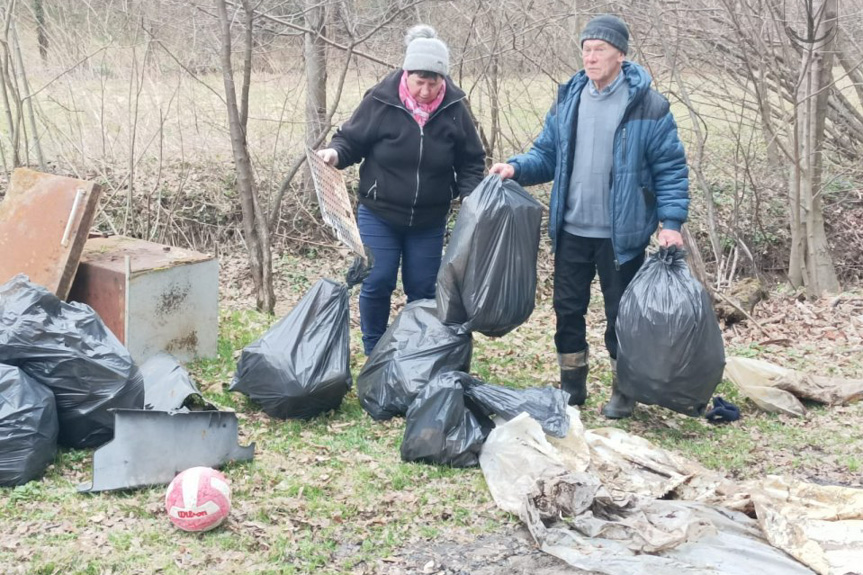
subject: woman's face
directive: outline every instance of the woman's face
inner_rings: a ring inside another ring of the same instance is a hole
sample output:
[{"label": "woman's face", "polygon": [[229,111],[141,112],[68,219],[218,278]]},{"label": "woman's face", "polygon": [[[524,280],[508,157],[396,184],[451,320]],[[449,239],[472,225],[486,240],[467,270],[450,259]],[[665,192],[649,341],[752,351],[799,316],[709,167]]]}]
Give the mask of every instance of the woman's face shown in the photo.
[{"label": "woman's face", "polygon": [[443,77],[439,75],[435,75],[429,78],[425,78],[416,73],[408,74],[407,81],[407,86],[410,94],[418,103],[425,104],[431,103],[438,95],[444,83]]}]

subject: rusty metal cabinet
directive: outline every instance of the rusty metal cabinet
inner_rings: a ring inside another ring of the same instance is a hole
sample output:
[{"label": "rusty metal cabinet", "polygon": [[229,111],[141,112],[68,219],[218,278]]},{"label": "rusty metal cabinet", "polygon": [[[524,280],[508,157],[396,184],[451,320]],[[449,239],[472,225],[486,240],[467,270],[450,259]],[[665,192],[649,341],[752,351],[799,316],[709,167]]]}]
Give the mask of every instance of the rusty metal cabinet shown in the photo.
[{"label": "rusty metal cabinet", "polygon": [[70,301],[82,302],[92,306],[109,328],[128,349],[135,361],[141,363],[160,351],[167,351],[181,361],[215,356],[217,351],[218,323],[218,260],[214,257],[188,250],[121,236],[87,240],[69,297]]}]

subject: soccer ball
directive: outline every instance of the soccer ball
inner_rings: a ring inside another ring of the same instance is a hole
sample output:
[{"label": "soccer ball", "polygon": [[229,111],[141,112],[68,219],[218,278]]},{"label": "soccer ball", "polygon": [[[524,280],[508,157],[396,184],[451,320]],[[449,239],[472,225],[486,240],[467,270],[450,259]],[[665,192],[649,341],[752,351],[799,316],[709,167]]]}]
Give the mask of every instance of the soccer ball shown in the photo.
[{"label": "soccer ball", "polygon": [[230,512],[230,488],[227,480],[223,474],[214,469],[206,467],[192,467],[177,475],[170,484],[166,493],[165,504],[166,510],[171,521],[182,530],[193,532],[199,532],[211,530],[221,524]]}]

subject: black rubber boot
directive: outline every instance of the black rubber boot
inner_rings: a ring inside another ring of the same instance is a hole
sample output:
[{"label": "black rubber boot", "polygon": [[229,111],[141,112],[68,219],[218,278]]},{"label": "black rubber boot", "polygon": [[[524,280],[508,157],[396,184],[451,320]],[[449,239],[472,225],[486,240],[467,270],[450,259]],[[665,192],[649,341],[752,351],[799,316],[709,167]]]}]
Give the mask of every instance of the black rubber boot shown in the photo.
[{"label": "black rubber boot", "polygon": [[569,405],[576,405],[580,406],[584,404],[587,397],[586,382],[589,369],[588,364],[588,348],[583,351],[574,353],[558,354],[560,370],[560,388],[570,394]]},{"label": "black rubber boot", "polygon": [[601,408],[602,415],[609,419],[620,419],[630,417],[636,404],[635,400],[622,394],[619,390],[617,376],[617,360],[611,359],[612,371],[612,395],[610,401]]}]

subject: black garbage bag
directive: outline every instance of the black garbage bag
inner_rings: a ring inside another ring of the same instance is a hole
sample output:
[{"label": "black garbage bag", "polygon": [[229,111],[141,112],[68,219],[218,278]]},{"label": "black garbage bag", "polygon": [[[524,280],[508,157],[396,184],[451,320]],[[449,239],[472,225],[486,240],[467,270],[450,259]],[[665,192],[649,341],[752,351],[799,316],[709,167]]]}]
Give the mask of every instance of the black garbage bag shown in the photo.
[{"label": "black garbage bag", "polygon": [[659,405],[690,416],[701,416],[722,376],[725,363],[723,338],[709,296],[701,284],[690,274],[683,249],[661,249],[647,259],[622,296],[616,326],[618,341],[617,369],[620,391],[642,403]]},{"label": "black garbage bag", "polygon": [[0,287],[0,362],[20,367],[25,373],[54,392],[59,420],[59,443],[76,448],[98,447],[113,438],[114,417],[110,410],[117,408],[142,409],[144,404],[143,378],[128,351],[106,327],[94,310],[85,304],[63,302],[45,288],[32,283],[23,275],[18,275]]},{"label": "black garbage bag", "polygon": [[145,409],[150,410],[170,412],[181,412],[211,410],[219,409],[205,400],[189,374],[176,358],[165,352],[160,352],[150,358],[139,367],[144,380],[145,394]]},{"label": "black garbage bag", "polygon": [[446,323],[466,324],[464,328],[493,337],[505,335],[528,319],[535,306],[537,274],[536,270],[543,206],[514,181],[491,174],[463,201],[450,241],[438,272],[436,298],[441,320]]},{"label": "black garbage bag", "polygon": [[56,453],[59,426],[54,396],[50,389],[36,382],[17,367],[0,364],[0,439],[0,487],[21,485],[41,476],[52,462]]},{"label": "black garbage bag", "polygon": [[383,420],[406,414],[407,410],[421,389],[438,374],[447,371],[469,371],[472,352],[472,339],[471,334],[455,326],[445,325],[438,319],[435,300],[425,299],[408,303],[378,342],[359,375],[357,381],[357,392],[362,406],[375,420]]},{"label": "black garbage bag", "polygon": [[477,408],[471,404],[471,399],[465,394],[465,389],[471,386],[469,375],[461,372],[446,372],[440,374],[420,390],[407,412],[405,429],[400,450],[402,459],[407,462],[422,462],[449,465],[455,467],[469,467],[478,465],[478,460],[482,445],[493,427],[491,421]]},{"label": "black garbage bag", "polygon": [[561,438],[567,435],[570,423],[567,408],[569,396],[565,391],[549,387],[543,388],[516,389],[484,382],[464,374],[462,381],[466,386],[465,393],[485,415],[497,415],[508,421],[525,411],[542,426],[544,433]]},{"label": "black garbage bag", "polygon": [[242,392],[261,405],[263,411],[272,417],[283,419],[308,419],[340,406],[343,398],[353,383],[349,367],[349,294],[347,286],[327,279],[321,279],[315,284],[290,313],[278,322],[258,340],[245,348],[238,363],[236,373],[229,390]]}]

